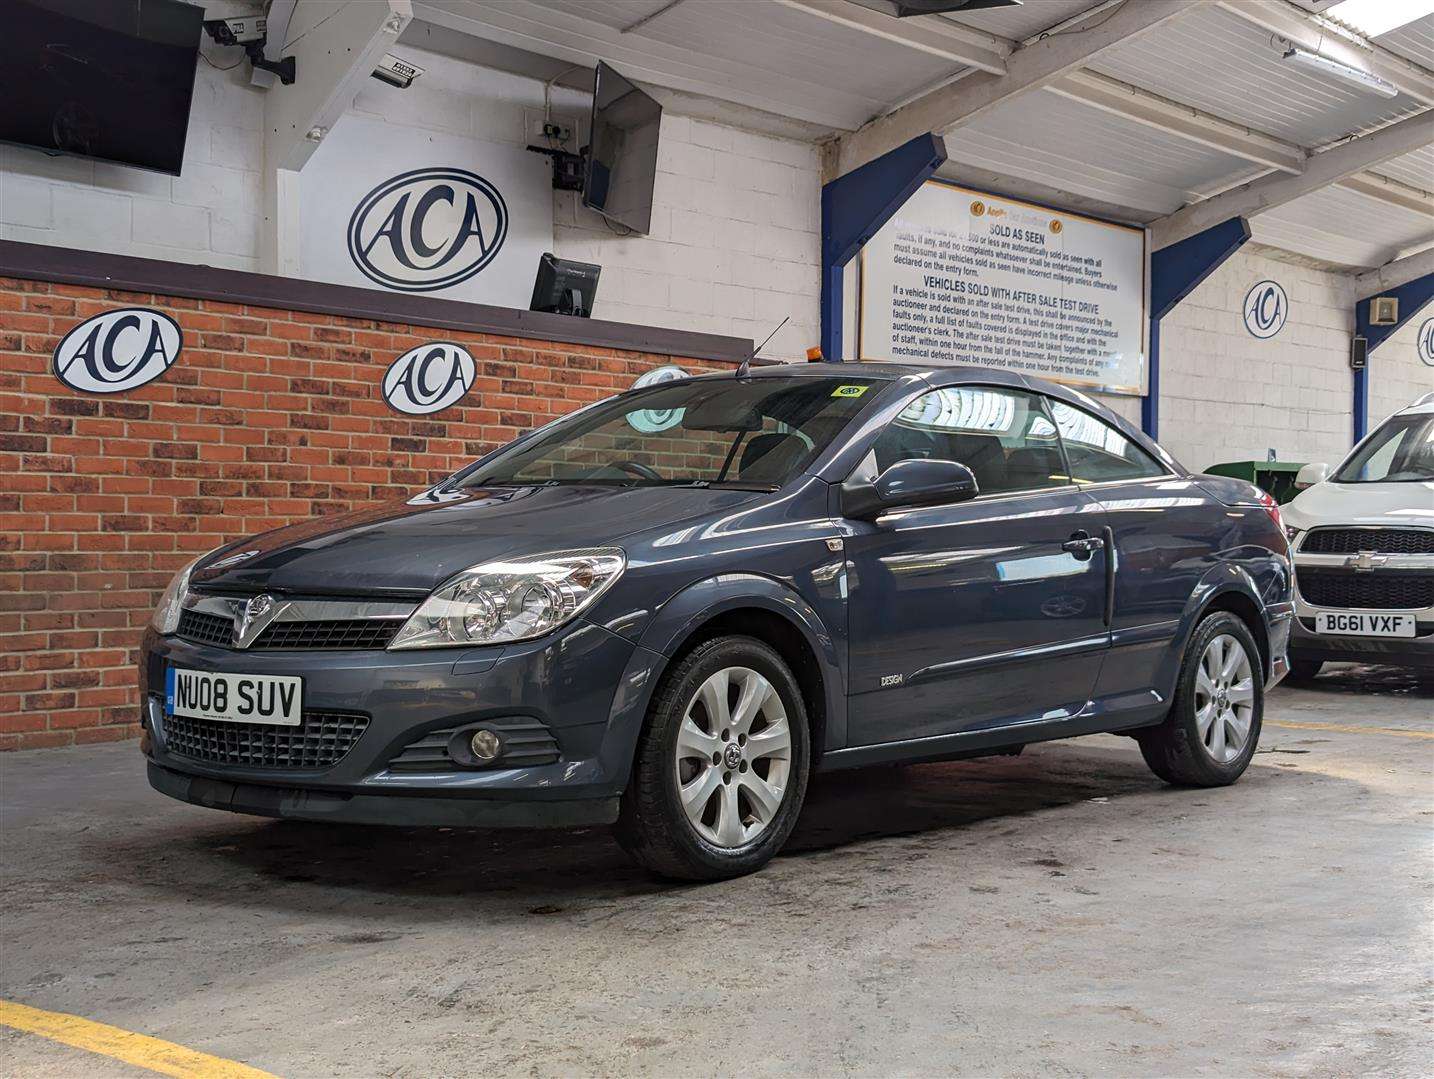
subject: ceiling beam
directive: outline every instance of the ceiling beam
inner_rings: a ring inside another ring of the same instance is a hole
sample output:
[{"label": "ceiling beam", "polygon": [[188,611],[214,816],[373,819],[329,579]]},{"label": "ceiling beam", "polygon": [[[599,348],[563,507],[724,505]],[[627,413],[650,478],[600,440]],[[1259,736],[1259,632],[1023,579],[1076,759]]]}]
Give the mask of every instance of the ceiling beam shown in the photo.
[{"label": "ceiling beam", "polygon": [[358,91],[413,17],[410,0],[372,0],[363,4],[339,0],[297,0],[289,15],[282,55],[295,57],[297,75],[293,84],[273,83],[264,95],[264,177],[260,247],[261,267],[265,272],[291,276],[299,275],[298,173],[351,104]]},{"label": "ceiling beam", "polygon": [[265,164],[268,169],[301,169],[323,137],[349,107],[355,95],[414,15],[410,0],[375,0],[365,3],[350,3],[345,0],[302,0],[294,8],[288,28],[289,45],[282,51],[296,60],[297,77],[293,85],[273,85],[264,98]]},{"label": "ceiling beam", "polygon": [[900,19],[842,0],[774,0],[783,6],[804,12],[842,26],[947,60],[955,64],[999,75],[1006,72],[1006,58],[1013,50],[1015,43],[963,27],[953,22],[933,16],[918,16]]},{"label": "ceiling beam", "polygon": [[1434,105],[1434,72],[1385,50],[1354,34],[1339,31],[1330,23],[1283,0],[1218,0],[1220,8],[1257,27],[1303,48],[1357,68],[1392,83],[1404,93],[1427,105]]},{"label": "ceiling beam", "polygon": [[1397,180],[1371,172],[1364,172],[1338,182],[1337,186],[1425,217],[1434,229],[1434,193],[1420,189]]},{"label": "ceiling beam", "polygon": [[700,41],[690,46],[670,44],[640,32],[624,34],[621,30],[564,10],[533,4],[515,6],[490,0],[414,0],[415,16],[438,27],[591,68],[601,59],[614,64],[630,79],[662,88],[701,95],[752,107],[821,126],[826,130],[851,131],[882,105],[869,96],[823,86],[780,72],[704,52]]},{"label": "ceiling beam", "polygon": [[1191,0],[1141,0],[1089,21],[1085,30],[1045,37],[1011,53],[1005,75],[980,72],[939,87],[888,114],[875,118],[839,140],[831,179],[847,173],[919,135],[930,132],[945,133],[1018,96],[1039,89],[1084,66],[1106,49],[1132,40],[1191,9]]},{"label": "ceiling beam", "polygon": [[1408,118],[1320,153],[1310,155],[1304,172],[1297,175],[1278,173],[1267,175],[1214,197],[1187,206],[1152,224],[1152,247],[1157,250],[1202,231],[1211,225],[1235,216],[1250,217],[1275,208],[1302,196],[1347,179],[1365,170],[1434,142],[1434,109]]},{"label": "ceiling beam", "polygon": [[1234,122],[1168,99],[1115,79],[1087,70],[1072,73],[1046,87],[1047,91],[1220,152],[1290,174],[1299,174],[1305,166],[1306,152],[1298,145],[1266,135]]},{"label": "ceiling beam", "polygon": [[1356,297],[1361,300],[1387,292],[1422,277],[1434,274],[1434,247],[1419,253],[1386,264],[1378,268],[1356,276],[1354,280]]}]

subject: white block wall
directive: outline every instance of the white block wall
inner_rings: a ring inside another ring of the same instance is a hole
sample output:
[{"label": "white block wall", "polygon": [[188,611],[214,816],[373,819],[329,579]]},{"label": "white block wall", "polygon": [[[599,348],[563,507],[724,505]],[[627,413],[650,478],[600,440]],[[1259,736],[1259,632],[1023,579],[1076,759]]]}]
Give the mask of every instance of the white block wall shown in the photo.
[{"label": "white block wall", "polygon": [[1371,430],[1387,415],[1410,404],[1419,397],[1434,391],[1434,366],[1426,365],[1418,358],[1416,336],[1421,325],[1429,318],[1434,318],[1434,302],[1415,315],[1371,353],[1369,365],[1369,424]]},{"label": "white block wall", "polygon": [[555,208],[555,252],[561,257],[599,263],[603,267],[597,312],[602,318],[764,339],[786,318],[791,319],[763,351],[766,356],[794,361],[819,342],[820,177],[817,147],[690,118],[664,114],[652,226],[648,237],[627,236],[581,205],[575,194],[560,195]]},{"label": "white block wall", "polygon": [[[1347,363],[1353,327],[1353,288],[1351,278],[1272,258],[1268,254],[1241,252],[1229,259],[1163,320],[1161,334],[1160,442],[1188,467],[1199,471],[1219,462],[1264,459],[1270,447],[1282,461],[1338,460],[1350,448],[1352,437],[1352,375]],[[1246,331],[1241,314],[1243,298],[1253,285],[1266,278],[1280,282],[1290,298],[1288,321],[1277,335],[1264,341]]]},{"label": "white block wall", "polygon": [[51,156],[26,148],[0,145],[0,238],[245,270],[257,270],[261,213],[263,92],[250,86],[247,63],[226,73],[199,61],[181,175],[176,177],[73,157]]}]

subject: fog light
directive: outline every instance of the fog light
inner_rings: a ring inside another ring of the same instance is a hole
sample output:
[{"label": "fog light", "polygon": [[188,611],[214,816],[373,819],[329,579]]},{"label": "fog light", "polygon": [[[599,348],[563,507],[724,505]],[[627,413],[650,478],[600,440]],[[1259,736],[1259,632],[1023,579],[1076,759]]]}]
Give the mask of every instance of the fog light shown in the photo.
[{"label": "fog light", "polygon": [[495,761],[502,751],[502,742],[500,737],[493,731],[486,729],[479,729],[472,736],[470,740],[470,749],[475,759],[480,762],[487,763]]}]

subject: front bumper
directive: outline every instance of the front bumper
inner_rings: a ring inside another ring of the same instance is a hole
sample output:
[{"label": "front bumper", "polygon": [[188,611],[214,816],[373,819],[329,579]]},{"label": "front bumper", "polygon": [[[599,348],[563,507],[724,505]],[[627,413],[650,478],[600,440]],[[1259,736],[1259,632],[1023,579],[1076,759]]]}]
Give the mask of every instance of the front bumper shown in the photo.
[{"label": "front bumper", "polygon": [[316,821],[403,826],[441,826],[501,828],[552,828],[613,823],[618,818],[618,797],[573,799],[559,801],[476,799],[465,799],[448,796],[399,796],[233,782],[171,770],[150,760],[147,766],[149,783],[156,790],[178,800],[205,807],[261,816]]},{"label": "front bumper", "polygon": [[[199,805],[270,816],[369,823],[495,826],[561,826],[611,822],[629,771],[650,684],[662,658],[601,627],[580,620],[550,638],[515,645],[477,649],[311,651],[231,649],[146,633],[140,663],[142,714],[151,785],[166,795]],[[270,767],[224,759],[200,759],[177,738],[168,743],[162,702],[165,672],[171,666],[204,671],[301,676],[306,726],[309,713],[362,715],[368,722],[349,749],[326,767]],[[417,766],[395,762],[414,743],[449,729],[477,722],[542,724],[557,746],[557,759],[547,763],[479,769],[444,760]]]},{"label": "front bumper", "polygon": [[1417,636],[1413,638],[1389,638],[1358,636],[1338,636],[1315,633],[1314,611],[1318,609],[1306,607],[1295,620],[1289,648],[1291,660],[1334,662],[1354,662],[1406,666],[1424,670],[1434,670],[1434,612],[1428,615],[1421,613],[1416,623]]}]

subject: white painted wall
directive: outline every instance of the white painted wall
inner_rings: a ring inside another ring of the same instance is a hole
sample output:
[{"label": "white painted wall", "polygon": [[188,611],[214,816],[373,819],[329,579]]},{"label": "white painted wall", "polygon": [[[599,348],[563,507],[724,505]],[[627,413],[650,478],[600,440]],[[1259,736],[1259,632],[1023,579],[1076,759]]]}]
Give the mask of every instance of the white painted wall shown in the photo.
[{"label": "white painted wall", "polygon": [[[577,194],[555,192],[554,254],[603,265],[594,315],[599,318],[761,339],[788,315],[792,319],[762,354],[780,359],[801,359],[806,348],[818,343],[819,170],[816,146],[678,115],[664,114],[652,230],[648,236],[626,236],[580,205]],[[259,269],[263,92],[250,86],[247,63],[225,73],[200,62],[182,176],[172,177],[13,147],[0,147],[0,238],[251,270]],[[348,112],[401,127],[450,133],[522,147],[537,140],[532,125],[543,117],[543,82],[458,61],[404,43],[400,53],[426,70],[407,91],[369,79]],[[589,97],[559,88],[552,93],[553,117],[575,128],[570,150],[585,143]]]},{"label": "white painted wall", "polygon": [[667,113],[662,126],[653,221],[649,237],[623,236],[581,205],[576,194],[559,194],[555,210],[556,254],[603,265],[598,315],[616,320],[748,337],[759,343],[786,318],[791,318],[762,354],[793,361],[819,343],[820,183],[818,153],[815,146]]},{"label": "white painted wall", "polygon": [[[1188,467],[1199,471],[1215,463],[1264,458],[1271,447],[1282,461],[1335,460],[1350,448],[1352,437],[1352,376],[1347,360],[1353,328],[1353,285],[1349,277],[1273,258],[1267,252],[1241,252],[1229,259],[1163,320],[1161,334],[1160,442]],[[1240,310],[1248,288],[1266,278],[1280,282],[1290,299],[1288,321],[1275,337],[1260,341],[1246,331]]]},{"label": "white painted wall", "polygon": [[257,270],[262,177],[263,92],[249,85],[248,64],[223,72],[201,60],[198,66],[181,176],[176,177],[73,157],[47,155],[31,149],[0,145],[0,238],[245,270]]},{"label": "white painted wall", "polygon": [[1369,417],[1370,430],[1390,413],[1406,406],[1421,396],[1434,391],[1434,368],[1423,363],[1417,356],[1416,336],[1421,325],[1434,316],[1434,302],[1415,315],[1370,354],[1369,381],[1370,398]]}]

